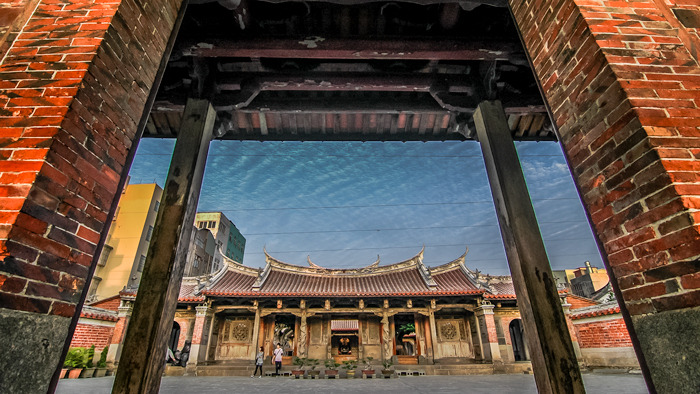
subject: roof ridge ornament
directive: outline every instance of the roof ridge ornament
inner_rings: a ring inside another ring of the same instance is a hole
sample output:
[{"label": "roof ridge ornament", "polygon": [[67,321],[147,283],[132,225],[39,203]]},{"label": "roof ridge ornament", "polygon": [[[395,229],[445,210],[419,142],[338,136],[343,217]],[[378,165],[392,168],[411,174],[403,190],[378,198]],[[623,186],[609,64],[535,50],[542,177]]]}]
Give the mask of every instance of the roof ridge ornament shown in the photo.
[{"label": "roof ridge ornament", "polygon": [[421,276],[423,280],[430,290],[437,290],[437,284],[432,277],[430,270],[424,265],[423,260],[423,256],[425,248],[424,244],[423,247],[416,260],[418,269]]},{"label": "roof ridge ornament", "polygon": [[325,270],[326,268],[320,266],[314,263],[310,260],[310,256],[308,254],[307,256],[307,261],[310,267],[318,269],[322,269]]},{"label": "roof ridge ornament", "polygon": [[271,263],[271,256],[267,253],[265,245],[264,248],[264,253],[266,257],[266,265],[263,269],[259,269],[258,277],[253,284],[252,289],[254,291],[260,291],[271,271],[272,264]]},{"label": "roof ridge ornament", "polygon": [[380,255],[377,255],[377,260],[373,263],[369,265],[358,270],[361,273],[370,273],[372,272],[379,266],[380,262]]}]

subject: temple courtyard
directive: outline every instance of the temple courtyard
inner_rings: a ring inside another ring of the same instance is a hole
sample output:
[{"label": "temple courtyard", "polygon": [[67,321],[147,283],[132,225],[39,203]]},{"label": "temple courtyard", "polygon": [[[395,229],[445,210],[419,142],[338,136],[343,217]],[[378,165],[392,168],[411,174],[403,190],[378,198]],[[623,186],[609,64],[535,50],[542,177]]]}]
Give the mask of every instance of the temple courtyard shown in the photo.
[{"label": "temple courtyard", "polygon": [[[297,380],[289,378],[268,378],[256,379],[237,377],[163,377],[160,393],[175,394],[195,393],[208,394],[231,393],[235,392],[248,394],[265,393],[314,393],[321,392],[350,393],[367,392],[387,394],[424,393],[512,394],[537,393],[533,375],[505,375],[403,377],[398,379],[310,380]],[[642,375],[587,373],[583,375],[587,394],[648,394]],[[88,392],[95,394],[110,394],[113,377],[101,378],[68,380],[64,379],[59,382],[56,394],[68,394]]]}]

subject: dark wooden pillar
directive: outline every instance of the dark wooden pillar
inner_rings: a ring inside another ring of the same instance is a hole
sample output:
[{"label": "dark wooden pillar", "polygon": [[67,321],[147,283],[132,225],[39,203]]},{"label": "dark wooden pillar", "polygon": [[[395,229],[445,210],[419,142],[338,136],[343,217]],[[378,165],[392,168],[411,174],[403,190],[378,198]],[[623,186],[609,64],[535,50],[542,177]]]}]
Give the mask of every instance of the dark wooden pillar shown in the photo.
[{"label": "dark wooden pillar", "polygon": [[530,348],[536,383],[540,394],[578,394],[585,393],[580,371],[576,358],[553,276],[517,154],[502,106],[499,101],[484,101],[478,107],[473,117],[483,154],[507,257],[514,283],[519,307]]},{"label": "dark wooden pillar", "polygon": [[148,252],[130,324],[127,333],[112,392],[114,394],[158,393],[164,366],[167,339],[172,326],[190,237],[192,231],[203,175],[216,114],[209,101],[200,99],[189,99],[186,106],[166,182],[162,200]]}]

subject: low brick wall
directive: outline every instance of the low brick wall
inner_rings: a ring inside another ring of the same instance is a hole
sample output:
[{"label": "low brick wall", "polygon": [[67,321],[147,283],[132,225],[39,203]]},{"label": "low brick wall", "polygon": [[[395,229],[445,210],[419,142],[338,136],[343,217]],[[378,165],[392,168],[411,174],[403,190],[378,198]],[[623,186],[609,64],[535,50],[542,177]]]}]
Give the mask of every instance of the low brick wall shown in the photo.
[{"label": "low brick wall", "polygon": [[71,341],[71,347],[89,347],[95,344],[95,352],[98,353],[105,347],[109,346],[114,330],[115,322],[106,321],[81,318],[77,326]]},{"label": "low brick wall", "polygon": [[575,329],[584,363],[589,367],[594,368],[640,368],[638,363],[627,328],[618,309],[603,313],[585,314],[572,316],[572,321]]}]

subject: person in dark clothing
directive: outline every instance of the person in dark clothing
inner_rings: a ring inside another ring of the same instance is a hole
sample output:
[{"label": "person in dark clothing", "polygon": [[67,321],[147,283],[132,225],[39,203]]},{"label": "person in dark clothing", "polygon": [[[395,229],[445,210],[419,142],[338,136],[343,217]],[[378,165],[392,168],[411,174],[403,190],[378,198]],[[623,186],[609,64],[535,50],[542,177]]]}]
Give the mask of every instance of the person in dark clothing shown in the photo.
[{"label": "person in dark clothing", "polygon": [[258,369],[260,370],[260,374],[259,378],[262,378],[263,374],[263,370],[262,365],[263,367],[264,353],[264,348],[261,346],[259,349],[259,351],[256,356],[255,365],[256,363],[256,368],[254,374],[250,378],[254,378],[257,373]]},{"label": "person in dark clothing", "polygon": [[180,366],[185,367],[186,367],[189,357],[189,355],[191,347],[191,340],[186,340],[182,350],[180,353]]}]

